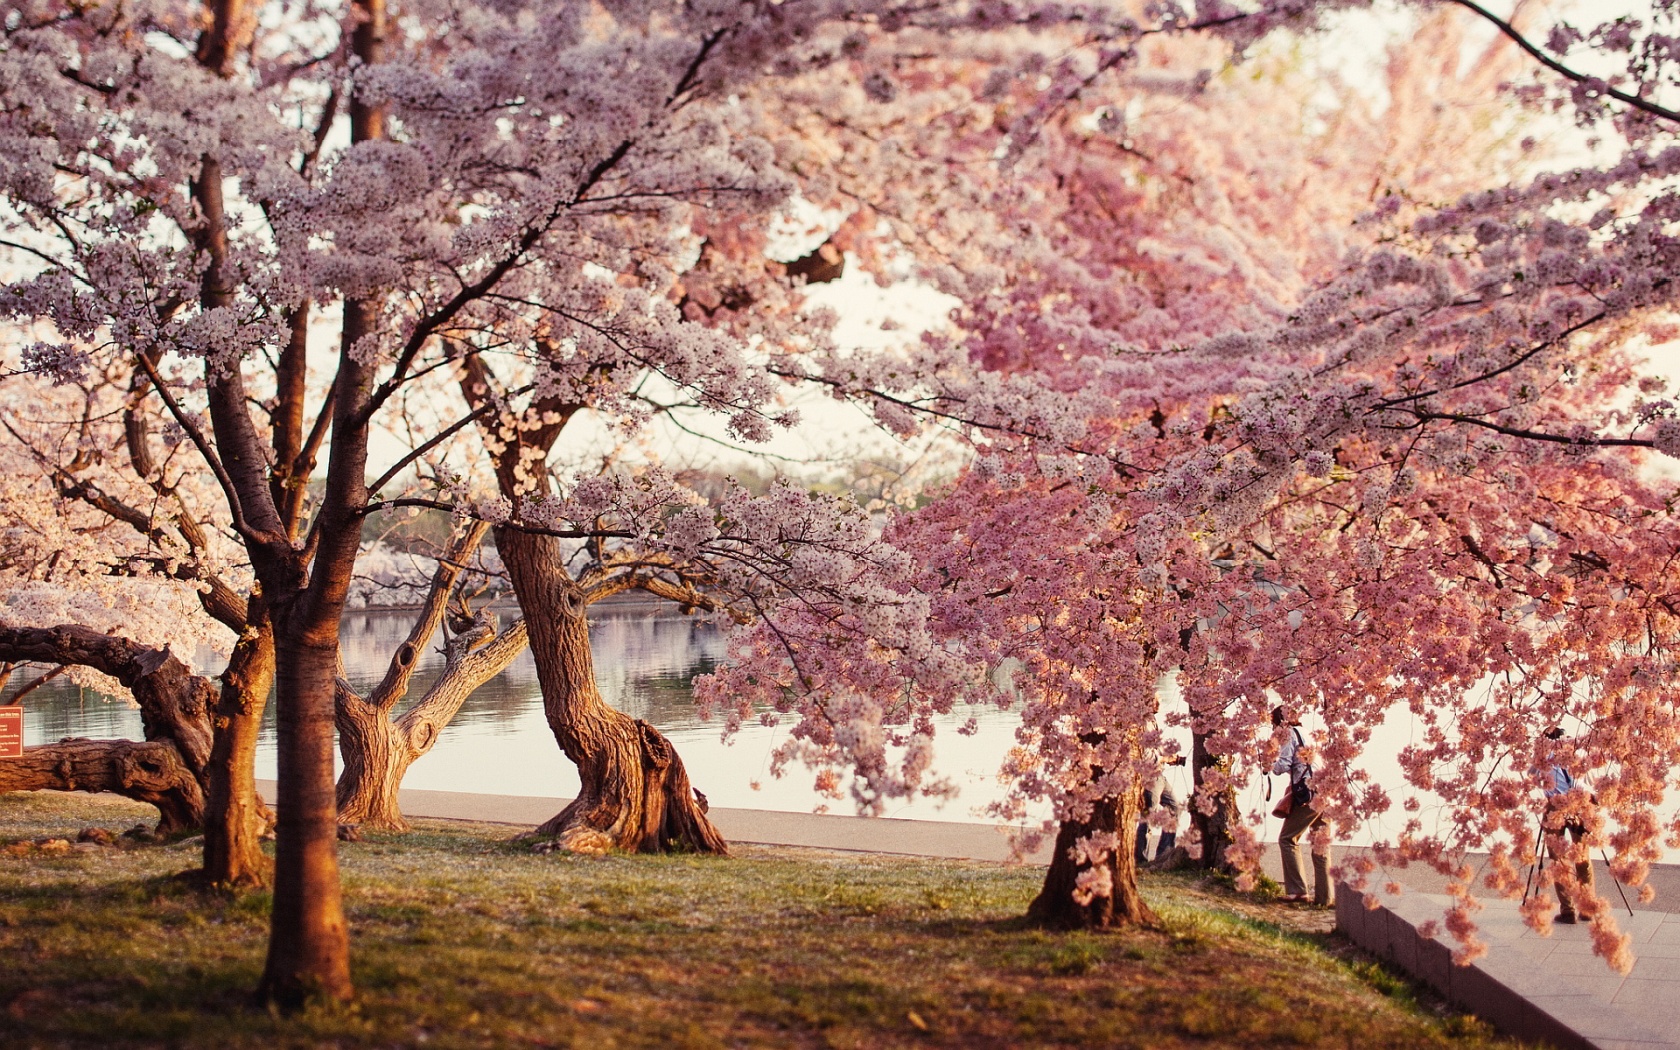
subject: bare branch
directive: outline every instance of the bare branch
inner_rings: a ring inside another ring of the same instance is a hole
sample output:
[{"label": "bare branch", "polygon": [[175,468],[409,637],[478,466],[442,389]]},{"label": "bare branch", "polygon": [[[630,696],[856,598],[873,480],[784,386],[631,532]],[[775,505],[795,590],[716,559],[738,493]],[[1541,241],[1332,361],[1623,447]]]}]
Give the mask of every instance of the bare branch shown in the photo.
[{"label": "bare branch", "polygon": [[1498,17],[1472,0],[1451,0],[1449,1],[1472,12],[1490,23],[1532,57],[1550,70],[1576,83],[1591,84],[1608,96],[1650,115],[1673,122],[1680,122],[1680,113],[1616,88],[1599,78],[1590,77],[1559,62],[1529,40],[1510,23]]}]

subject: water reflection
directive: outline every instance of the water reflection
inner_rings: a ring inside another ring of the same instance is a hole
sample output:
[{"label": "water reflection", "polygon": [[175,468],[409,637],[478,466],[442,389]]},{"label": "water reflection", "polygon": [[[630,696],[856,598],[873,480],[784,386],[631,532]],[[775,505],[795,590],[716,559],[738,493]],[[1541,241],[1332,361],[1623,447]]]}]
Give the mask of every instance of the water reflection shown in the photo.
[{"label": "water reflection", "polygon": [[92,690],[86,690],[61,679],[31,692],[24,702],[24,743],[30,745],[50,742],[69,737],[85,737],[97,739],[139,739],[143,734],[139,711],[130,704],[116,701]]},{"label": "water reflection", "polygon": [[[664,604],[617,602],[591,608],[591,635],[598,685],[606,701],[618,709],[656,725],[676,743],[694,782],[716,806],[806,811],[828,804],[834,812],[852,812],[851,802],[823,799],[810,789],[810,774],[796,769],[780,780],[769,775],[769,754],[787,730],[750,724],[727,744],[719,739],[719,725],[702,721],[692,699],[692,678],[710,670],[724,655],[724,639],[715,626],[679,615]],[[410,768],[405,787],[497,794],[570,797],[578,788],[574,769],[559,751],[544,719],[534,665],[528,651],[469,698],[431,753]],[[952,820],[976,820],[978,808],[1002,794],[994,775],[1013,740],[1013,722],[1006,712],[981,712],[981,732],[965,738],[954,731],[967,715],[944,720],[938,740],[938,770],[963,786],[959,799],[942,807],[925,799],[893,807],[889,815]],[[25,700],[25,743],[39,744],[70,736],[137,739],[143,734],[136,709],[58,680],[31,693]],[[412,619],[401,610],[348,614],[340,632],[346,676],[357,689],[370,689],[382,678],[392,652],[406,639]],[[411,695],[420,696],[442,668],[441,638],[433,637],[424,648]],[[274,777],[272,707],[259,742],[257,776]]]},{"label": "water reflection", "polygon": [[[627,603],[600,604],[590,611],[598,684],[607,702],[657,726],[675,742],[695,784],[718,806],[807,812],[826,804],[836,813],[854,812],[850,800],[830,801],[810,790],[811,774],[796,768],[780,780],[769,775],[769,753],[786,738],[786,729],[749,724],[729,744],[720,741],[718,724],[701,721],[692,702],[691,681],[724,657],[723,637],[714,627],[676,614],[667,604]],[[532,658],[526,653],[470,697],[432,752],[411,767],[404,784],[411,788],[530,796],[571,797],[578,786],[573,767],[560,752],[545,721]],[[1014,740],[1016,720],[1008,711],[978,710],[979,733],[965,737],[954,731],[969,712],[939,720],[936,770],[961,786],[960,797],[942,808],[926,799],[893,806],[888,815],[951,820],[983,819],[979,810],[1003,793],[995,775]],[[70,736],[137,739],[143,734],[136,709],[58,679],[25,698],[24,742],[37,745]],[[412,623],[408,613],[385,611],[347,615],[342,631],[346,675],[357,688],[369,689],[382,677],[391,654],[406,637]],[[1402,707],[1378,727],[1360,762],[1375,782],[1405,796],[1397,754],[1422,736],[1418,718]],[[436,637],[424,648],[413,695],[421,695],[443,664]],[[1348,841],[1365,842],[1392,835],[1406,815],[1397,813],[1358,827]],[[1256,778],[1240,792],[1241,811],[1259,816],[1270,810],[1263,778]],[[272,708],[260,742],[257,767],[259,777],[274,777]],[[1427,801],[1418,815],[1432,830],[1447,831],[1453,813]],[[1170,682],[1161,697],[1169,710],[1182,703]],[[1176,770],[1177,790],[1188,796],[1183,770]],[[1264,835],[1276,836],[1276,821],[1266,821]]]},{"label": "water reflection", "polygon": [[[604,699],[618,709],[669,731],[705,726],[692,702],[692,677],[708,672],[725,653],[721,632],[705,622],[667,613],[664,605],[645,607],[631,603],[615,603],[591,614],[591,644],[595,655],[597,682]],[[476,690],[457,715],[455,727],[477,726],[485,733],[514,732],[541,701],[532,657],[527,650],[497,677]],[[405,614],[393,611],[355,614],[347,618],[340,636],[347,677],[357,689],[369,690],[383,677],[390,656],[406,637],[411,625]],[[412,695],[421,695],[442,669],[441,637],[433,636],[416,671]]]}]

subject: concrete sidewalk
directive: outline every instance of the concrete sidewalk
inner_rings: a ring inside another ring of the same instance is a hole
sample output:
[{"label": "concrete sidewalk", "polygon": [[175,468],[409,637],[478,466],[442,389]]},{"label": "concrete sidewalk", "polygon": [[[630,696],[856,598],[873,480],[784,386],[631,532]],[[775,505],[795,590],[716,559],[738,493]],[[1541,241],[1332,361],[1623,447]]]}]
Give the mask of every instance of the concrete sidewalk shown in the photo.
[{"label": "concrete sidewalk", "polygon": [[[1008,828],[983,824],[713,807],[708,814],[726,839],[735,842],[1001,862],[1009,860]],[[404,815],[530,826],[541,824],[560,811],[570,799],[402,789],[398,800]],[[1048,864],[1051,846],[1047,843],[1025,860],[1037,864]],[[274,798],[274,781],[257,781],[258,790],[271,804]]]},{"label": "concrete sidewalk", "polygon": [[1367,909],[1357,893],[1342,886],[1338,900],[1337,928],[1354,942],[1427,984],[1459,1007],[1470,1010],[1508,1034],[1550,1046],[1607,1050],[1656,1050],[1680,1047],[1680,1028],[1674,1021],[1674,1004],[1680,1000],[1680,916],[1651,911],[1616,914],[1617,925],[1631,936],[1636,961],[1629,975],[1615,973],[1594,953],[1588,925],[1555,926],[1550,937],[1542,937],[1524,924],[1514,902],[1488,901],[1474,918],[1489,952],[1467,968],[1452,965],[1448,944],[1418,934],[1418,925],[1440,918],[1450,901],[1444,895],[1410,892],[1397,896],[1375,892],[1376,909]]}]

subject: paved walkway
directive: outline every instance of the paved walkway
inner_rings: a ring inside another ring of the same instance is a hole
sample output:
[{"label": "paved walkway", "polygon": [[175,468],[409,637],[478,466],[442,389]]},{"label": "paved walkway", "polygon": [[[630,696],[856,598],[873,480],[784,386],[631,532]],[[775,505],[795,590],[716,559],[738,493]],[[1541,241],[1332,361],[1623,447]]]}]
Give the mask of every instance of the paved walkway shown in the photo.
[{"label": "paved walkway", "polygon": [[[1001,862],[1010,859],[1006,828],[983,824],[903,819],[878,819],[850,816],[713,807],[708,814],[726,839],[735,842]],[[569,799],[401,789],[398,800],[404,815],[535,826],[556,815]],[[1048,864],[1051,849],[1049,843],[1028,858],[1032,863]],[[272,803],[274,782],[258,781],[258,790]]]},{"label": "paved walkway", "polygon": [[1445,944],[1416,935],[1416,926],[1441,917],[1450,899],[1442,895],[1412,892],[1397,896],[1377,893],[1377,909],[1362,908],[1356,894],[1344,889],[1337,917],[1339,929],[1363,947],[1383,957],[1435,989],[1460,1007],[1471,1010],[1510,1034],[1545,1045],[1623,1050],[1680,1049],[1680,1025],[1675,1024],[1674,1007],[1680,999],[1680,915],[1651,911],[1617,913],[1618,926],[1632,936],[1636,963],[1628,975],[1615,974],[1593,951],[1589,926],[1555,925],[1551,935],[1543,938],[1524,924],[1513,902],[1488,902],[1475,918],[1489,952],[1467,969],[1453,966]]},{"label": "paved walkway", "polygon": [[[1657,898],[1617,917],[1623,929],[1633,934],[1636,963],[1629,976],[1614,974],[1592,951],[1588,926],[1555,926],[1552,937],[1542,938],[1522,924],[1514,903],[1489,901],[1477,918],[1490,952],[1469,970],[1449,966],[1445,946],[1415,937],[1414,926],[1442,915],[1448,898],[1426,891],[1440,888],[1441,878],[1420,869],[1396,873],[1401,881],[1421,889],[1395,897],[1377,894],[1381,907],[1374,912],[1358,907],[1351,892],[1342,894],[1337,925],[1352,937],[1510,1033],[1560,1046],[1628,1050],[1680,1049],[1680,1027],[1673,1015],[1680,1002],[1680,866],[1662,865],[1652,874]],[[730,841],[987,861],[1009,860],[1007,829],[983,824],[716,808],[709,815]],[[569,800],[405,789],[399,796],[407,815],[532,826],[551,818]],[[1280,877],[1276,847],[1268,848],[1261,864],[1275,878]],[[1049,862],[1048,843],[1026,860],[1037,865]],[[259,781],[259,791],[272,800],[273,782]],[[1600,863],[1601,886],[1614,889]]]}]

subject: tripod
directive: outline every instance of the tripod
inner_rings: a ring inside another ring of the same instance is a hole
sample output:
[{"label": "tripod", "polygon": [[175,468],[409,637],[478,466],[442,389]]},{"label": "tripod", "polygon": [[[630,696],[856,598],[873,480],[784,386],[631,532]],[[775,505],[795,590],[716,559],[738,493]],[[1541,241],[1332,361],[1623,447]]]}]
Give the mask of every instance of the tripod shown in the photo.
[{"label": "tripod", "polygon": [[[1544,833],[1543,816],[1538,823],[1534,851],[1534,859],[1525,878],[1525,891],[1522,899],[1525,904],[1531,892],[1538,890],[1537,872]],[[1607,872],[1618,889],[1618,893],[1631,918],[1634,913],[1620,882],[1610,870],[1610,864],[1606,851],[1601,847],[1600,854],[1605,863]]]},{"label": "tripod", "polygon": [[1525,881],[1525,888],[1522,901],[1525,904],[1531,892],[1538,889],[1536,877],[1540,856],[1540,852],[1544,833],[1543,818],[1537,822],[1537,833],[1533,853],[1534,859],[1531,863]]}]

